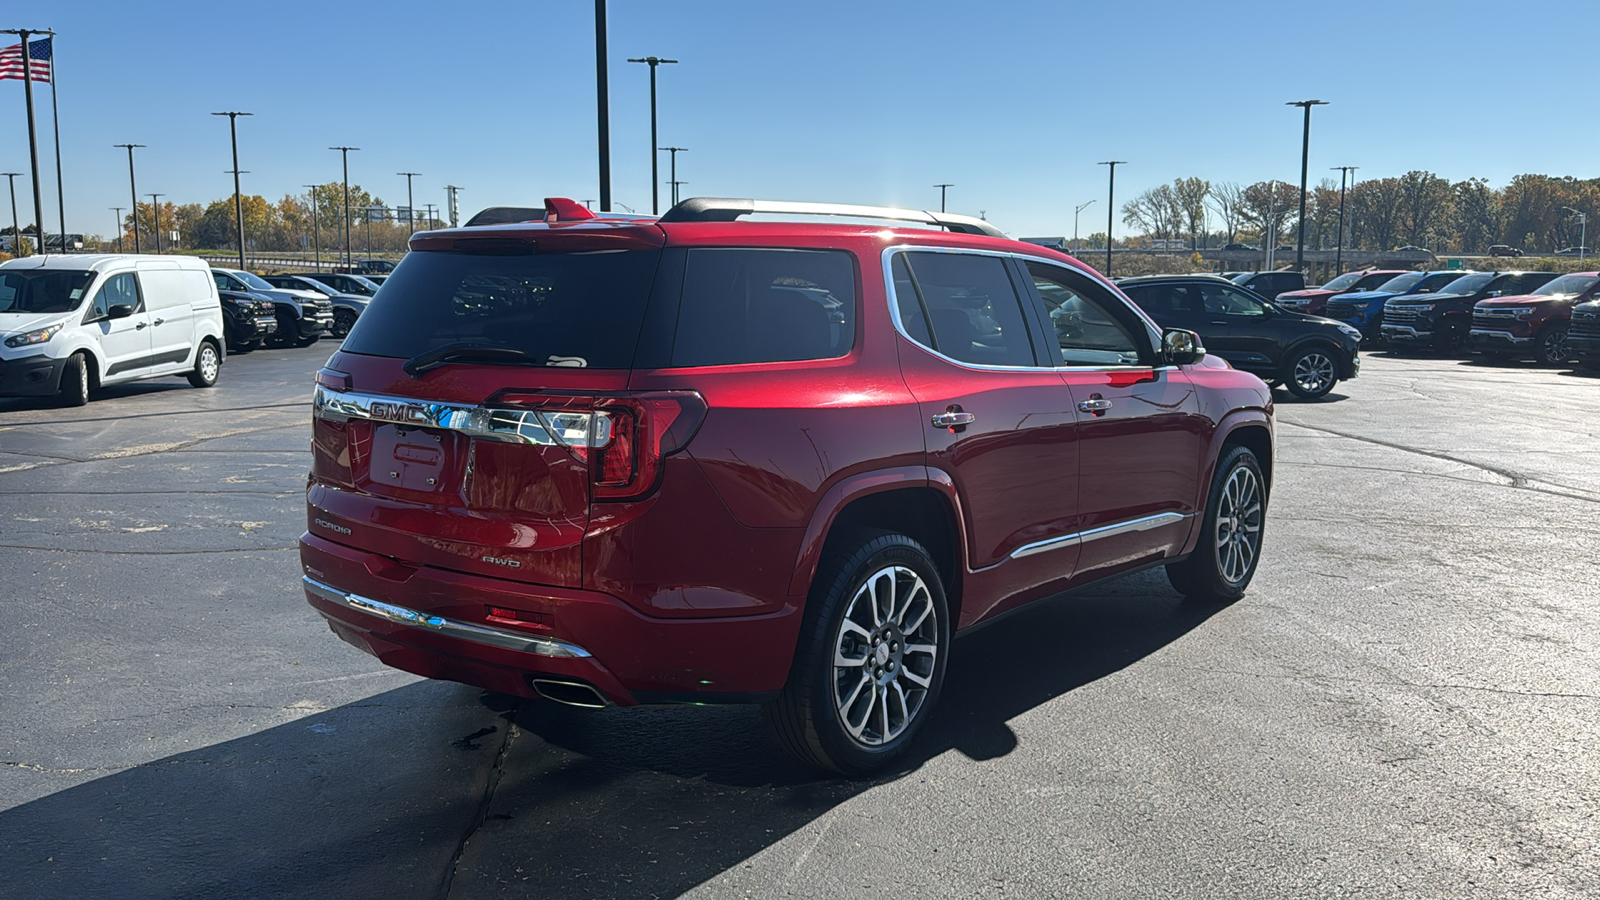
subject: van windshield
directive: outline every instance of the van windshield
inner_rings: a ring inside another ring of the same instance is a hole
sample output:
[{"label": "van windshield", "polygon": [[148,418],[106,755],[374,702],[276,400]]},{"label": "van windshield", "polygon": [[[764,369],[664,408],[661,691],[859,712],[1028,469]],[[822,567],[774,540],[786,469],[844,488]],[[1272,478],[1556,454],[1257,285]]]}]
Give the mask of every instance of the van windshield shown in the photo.
[{"label": "van windshield", "polygon": [[352,353],[409,359],[450,344],[464,343],[519,351],[542,365],[600,368],[630,368],[661,251],[652,249],[499,256],[413,250],[385,283],[382,302],[373,304],[359,319],[341,349]]},{"label": "van windshield", "polygon": [[80,305],[86,290],[94,277],[92,272],[52,269],[0,271],[0,313],[26,313],[33,314],[70,312]]}]

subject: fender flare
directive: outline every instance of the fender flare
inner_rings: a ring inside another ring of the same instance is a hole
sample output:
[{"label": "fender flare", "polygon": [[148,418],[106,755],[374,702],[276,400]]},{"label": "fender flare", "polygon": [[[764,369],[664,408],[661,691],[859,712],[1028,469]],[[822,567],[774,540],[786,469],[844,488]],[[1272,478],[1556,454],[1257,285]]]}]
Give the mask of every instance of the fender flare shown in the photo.
[{"label": "fender flare", "polygon": [[[1265,461],[1269,473],[1275,470],[1276,443],[1275,424],[1272,416],[1266,409],[1257,407],[1246,407],[1232,410],[1223,416],[1211,436],[1197,481],[1198,493],[1195,505],[1198,514],[1192,519],[1191,533],[1185,543],[1183,552],[1187,554],[1193,552],[1200,536],[1200,529],[1210,498],[1209,494],[1217,463],[1230,436],[1245,427],[1264,427],[1271,441],[1273,458]],[[1267,487],[1269,498],[1273,475],[1269,474]]]}]

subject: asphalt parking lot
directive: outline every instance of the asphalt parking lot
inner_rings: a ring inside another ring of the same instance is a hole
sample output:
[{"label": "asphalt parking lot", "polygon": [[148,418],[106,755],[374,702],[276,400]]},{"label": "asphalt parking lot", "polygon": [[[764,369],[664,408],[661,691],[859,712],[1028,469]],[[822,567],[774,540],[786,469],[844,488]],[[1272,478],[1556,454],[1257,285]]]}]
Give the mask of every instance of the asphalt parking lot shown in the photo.
[{"label": "asphalt parking lot", "polygon": [[80,410],[0,399],[0,859],[0,897],[471,897],[1216,896],[1573,897],[1600,895],[1600,432],[1600,377],[1448,360],[1365,356],[1363,375],[1317,404],[1280,399],[1278,468],[1262,566],[1247,598],[1222,610],[1186,606],[1156,572],[1037,607],[958,642],[938,716],[906,770],[866,783],[828,779],[783,757],[754,708],[666,708],[585,712],[536,701],[513,708],[476,690],[393,672],[334,638],[302,599],[293,545],[302,527],[310,378],[332,346],[231,356],[213,391],[172,379],[117,388]]}]

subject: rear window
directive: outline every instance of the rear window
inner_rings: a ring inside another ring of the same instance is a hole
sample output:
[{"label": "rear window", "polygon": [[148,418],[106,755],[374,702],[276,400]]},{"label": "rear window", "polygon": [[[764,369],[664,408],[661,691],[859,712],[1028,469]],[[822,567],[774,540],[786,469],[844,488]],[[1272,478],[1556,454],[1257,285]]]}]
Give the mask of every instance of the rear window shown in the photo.
[{"label": "rear window", "polygon": [[465,341],[518,350],[547,365],[616,369],[630,367],[661,251],[657,250],[606,251],[503,256],[421,251],[410,252],[383,286],[383,298],[364,311],[341,349],[355,353],[408,359],[445,345]]},{"label": "rear window", "polygon": [[855,273],[851,254],[841,251],[740,248],[709,248],[689,250],[670,365],[687,367],[838,358],[847,355],[853,346],[856,315]]}]

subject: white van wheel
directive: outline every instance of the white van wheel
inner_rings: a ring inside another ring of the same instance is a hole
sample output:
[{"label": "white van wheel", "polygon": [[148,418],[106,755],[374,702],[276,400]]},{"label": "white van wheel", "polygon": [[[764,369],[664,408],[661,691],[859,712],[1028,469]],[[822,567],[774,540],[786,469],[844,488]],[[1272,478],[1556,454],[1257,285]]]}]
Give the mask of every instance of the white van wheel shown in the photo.
[{"label": "white van wheel", "polygon": [[69,358],[63,371],[59,389],[58,398],[62,406],[77,407],[86,405],[90,398],[91,379],[87,357],[82,353],[76,353]]},{"label": "white van wheel", "polygon": [[197,352],[194,369],[187,377],[192,386],[199,388],[207,388],[216,384],[220,373],[221,356],[214,342],[208,339],[202,342]]}]

